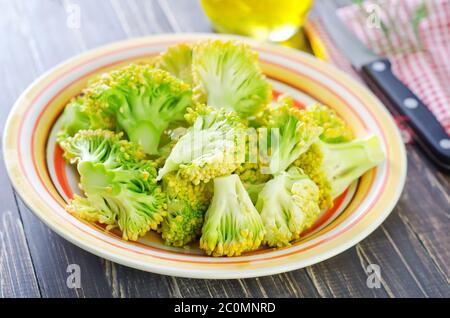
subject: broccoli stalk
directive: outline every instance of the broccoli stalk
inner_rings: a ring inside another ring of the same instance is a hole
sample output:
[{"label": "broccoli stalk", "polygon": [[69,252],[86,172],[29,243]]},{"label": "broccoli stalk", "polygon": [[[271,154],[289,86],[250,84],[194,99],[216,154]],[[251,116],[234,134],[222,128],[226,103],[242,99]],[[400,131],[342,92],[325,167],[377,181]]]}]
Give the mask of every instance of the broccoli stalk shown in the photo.
[{"label": "broccoli stalk", "polygon": [[192,92],[188,85],[178,80],[165,71],[157,70],[146,64],[132,64],[105,74],[89,86],[91,94],[98,102],[93,107],[102,108],[115,114],[119,128],[126,132],[130,140],[143,146],[145,152],[152,155],[157,154],[161,136],[171,123],[183,120],[185,110],[191,103]]},{"label": "broccoli stalk", "polygon": [[234,174],[226,177],[219,177],[214,179],[214,195],[210,205],[206,213],[200,241],[200,248],[206,251],[207,255],[220,256],[237,256],[244,252],[257,249],[260,245],[264,237],[264,227],[260,216],[247,193],[238,176]]},{"label": "broccoli stalk", "polygon": [[260,213],[266,232],[264,240],[269,246],[276,247],[288,246],[292,240],[298,239],[301,233],[313,224],[320,212],[319,201],[319,190],[316,184],[298,168],[292,166],[287,172],[283,172],[265,184],[258,196],[256,207]]},{"label": "broccoli stalk", "polygon": [[320,140],[311,146],[309,150],[301,155],[292,165],[302,168],[305,173],[319,186],[320,192],[320,205],[322,209],[331,207],[334,199],[344,192],[347,187],[367,171],[383,162],[385,158],[384,152],[380,144],[379,137],[374,135],[368,137],[354,140],[349,142],[335,143],[327,143]]},{"label": "broccoli stalk", "polygon": [[231,41],[224,42],[216,40],[203,42],[195,45],[193,49],[192,64],[194,87],[197,96],[201,102],[205,102],[209,105],[213,105],[218,108],[226,108],[229,110],[234,110],[244,118],[252,116],[259,112],[270,100],[272,96],[271,91],[271,87],[259,67],[257,61],[257,55],[251,51],[247,45],[238,43]]},{"label": "broccoli stalk", "polygon": [[331,191],[331,196],[335,198],[344,192],[346,188],[368,170],[380,164],[385,158],[384,152],[380,145],[379,136],[372,135],[368,137],[344,143],[332,144],[319,141],[318,143],[323,156],[321,167],[330,183]]},{"label": "broccoli stalk", "polygon": [[[177,171],[183,177],[191,181],[195,184],[202,182],[207,182],[216,177],[230,174],[240,166],[239,149],[240,151],[239,143],[244,133],[245,126],[237,115],[233,112],[229,112],[223,109],[217,111],[211,107],[206,107],[196,114],[196,118],[193,124],[188,130],[186,134],[182,136],[172,150],[164,165],[159,171],[157,180],[161,180],[168,172]],[[189,114],[191,117],[195,115]]]},{"label": "broccoli stalk", "polygon": [[78,172],[80,176],[80,186],[86,197],[75,196],[73,200],[67,205],[67,210],[80,218],[107,224],[109,228],[117,226],[121,229],[123,239],[136,240],[151,229],[156,230],[166,214],[166,198],[156,182],[156,171],[154,163],[143,159],[144,155],[142,148],[133,143],[120,139],[121,135],[117,135],[111,132],[102,130],[94,131],[81,131],[74,136],[66,138],[61,144],[64,151],[64,156],[72,163],[76,163]]}]

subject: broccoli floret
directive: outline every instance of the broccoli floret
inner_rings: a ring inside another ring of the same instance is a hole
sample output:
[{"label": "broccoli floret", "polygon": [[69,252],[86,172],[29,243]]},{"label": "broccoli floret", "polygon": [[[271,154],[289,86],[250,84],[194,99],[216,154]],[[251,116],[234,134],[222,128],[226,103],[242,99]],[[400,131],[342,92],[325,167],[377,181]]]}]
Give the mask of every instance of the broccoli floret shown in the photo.
[{"label": "broccoli floret", "polygon": [[269,111],[270,113],[267,118],[267,130],[262,130],[261,136],[263,140],[268,139],[268,143],[271,152],[268,172],[275,175],[286,170],[289,166],[294,161],[303,153],[315,142],[319,139],[319,136],[322,132],[322,128],[318,127],[314,123],[303,110],[298,109],[294,107],[289,103],[282,103]]},{"label": "broccoli floret", "polygon": [[[325,142],[334,143],[350,141],[354,138],[352,130],[336,113],[333,109],[319,103],[314,103],[307,106],[306,109],[302,109],[296,113],[301,121],[321,127],[323,130],[319,137]],[[285,107],[295,107],[293,97],[283,94],[278,96],[277,100],[273,101],[252,119],[250,125],[254,127],[262,127],[270,125],[270,123],[274,110]]]},{"label": "broccoli floret", "polygon": [[192,65],[193,79],[195,86],[194,88],[197,98],[201,101],[219,108],[225,108],[235,111],[245,118],[256,114],[269,102],[272,96],[271,91],[271,86],[262,73],[258,65],[256,53],[252,52],[248,46],[244,44],[231,41],[222,42],[218,40],[197,43],[193,49]]},{"label": "broccoli floret", "polygon": [[261,172],[263,168],[260,164],[256,163],[252,163],[246,162],[239,166],[235,172],[240,178],[243,183],[246,184],[258,184],[267,182],[272,176],[269,174],[265,174]]},{"label": "broccoli floret", "polygon": [[193,82],[192,77],[192,48],[190,44],[181,43],[170,47],[164,52],[159,56],[155,64],[157,68],[164,70],[170,73],[177,78],[188,84],[192,85]]},{"label": "broccoli floret", "polygon": [[267,166],[267,162],[268,158],[263,155],[258,147],[258,130],[250,130],[249,128],[245,145],[245,161],[237,168],[235,172],[240,178],[244,185],[251,184],[253,185],[267,182],[272,176],[268,173],[264,173],[264,167]]},{"label": "broccoli floret", "polygon": [[192,104],[192,92],[188,84],[182,82],[163,70],[154,69],[148,64],[131,64],[104,74],[98,79],[90,84],[89,88],[90,94],[97,102],[92,105],[95,109],[102,109],[104,113],[113,113],[121,130],[125,131],[131,141],[141,144],[145,152],[152,155],[157,154],[161,136],[171,123],[184,120],[185,108]]},{"label": "broccoli floret", "polygon": [[320,167],[323,160],[323,154],[320,149],[319,145],[313,144],[310,148],[297,159],[292,165],[299,167],[315,182],[319,189],[319,205],[321,209],[331,208],[333,204],[333,198],[331,195],[331,187],[329,181],[326,176],[324,170]]},{"label": "broccoli floret", "polygon": [[198,114],[192,127],[189,128],[186,134],[182,136],[172,150],[163,167],[159,171],[157,180],[161,180],[163,176],[172,171],[177,171],[180,176],[189,180],[195,184],[202,182],[207,182],[216,177],[230,174],[240,166],[239,153],[240,149],[239,144],[242,136],[245,137],[245,126],[235,112],[229,112],[224,109],[217,110],[211,107],[206,107]]},{"label": "broccoli floret", "polygon": [[87,113],[83,111],[83,104],[84,100],[82,96],[77,96],[70,101],[66,106],[63,112],[61,122],[61,127],[58,133],[58,140],[63,140],[65,137],[72,136],[80,130],[89,129],[91,124],[90,119]]},{"label": "broccoli floret", "polygon": [[174,246],[181,247],[189,243],[201,234],[201,230],[203,223],[203,218],[212,196],[212,190],[209,184],[202,183],[194,186],[191,182],[180,177],[174,173],[169,173],[163,179],[163,189],[167,196],[168,202],[168,213],[161,225],[160,231],[166,244]]},{"label": "broccoli floret", "polygon": [[145,158],[145,154],[142,149],[142,147],[135,143],[127,141],[122,139],[123,133],[116,133],[106,130],[98,129],[96,130],[81,130],[72,137],[67,138],[60,142],[60,145],[64,151],[63,155],[68,162],[75,164],[84,161],[88,161],[97,162],[105,164],[107,168],[114,168],[125,163],[135,163],[140,161]]},{"label": "broccoli floret", "polygon": [[156,230],[166,214],[166,197],[162,192],[156,181],[156,173],[155,164],[151,161],[142,159],[144,154],[141,148],[133,143],[124,140],[120,140],[120,136],[108,131],[98,130],[94,131],[81,131],[74,136],[66,138],[61,144],[64,151],[64,156],[72,163],[76,163],[78,172],[80,176],[80,187],[86,196],[85,198],[75,195],[67,207],[68,211],[81,218],[106,224],[110,227],[118,226],[122,232],[122,237],[127,240],[136,240],[151,229]]},{"label": "broccoli floret", "polygon": [[300,169],[296,167],[291,167],[287,172],[283,172],[271,180],[267,182],[259,194],[256,207],[260,213],[266,232],[264,240],[270,247],[281,247],[290,245],[291,241],[299,238],[301,233],[312,225],[320,213],[319,200],[319,190],[316,184]]},{"label": "broccoli floret", "polygon": [[115,124],[114,119],[106,114],[100,114],[96,112],[92,112],[90,104],[94,102],[85,92],[71,99],[71,100],[66,106],[61,117],[61,127],[57,138],[59,143],[67,137],[75,135],[79,130],[96,129],[106,129],[113,130]]},{"label": "broccoli floret", "polygon": [[325,106],[318,103],[316,103],[307,107],[306,114],[310,115],[312,119],[316,125],[323,128],[323,132],[321,133],[320,138],[323,142],[334,143],[346,142],[353,139],[353,133],[350,127],[337,115],[335,111],[330,108]]},{"label": "broccoli floret", "polygon": [[245,151],[245,162],[238,167],[234,173],[238,175],[249,195],[253,203],[256,203],[257,196],[264,185],[268,180],[272,178],[271,174],[265,172],[264,170],[267,165],[266,157],[261,154],[257,146],[258,138],[258,131],[252,131],[252,133],[247,136],[248,138]]},{"label": "broccoli floret", "polygon": [[282,108],[286,108],[295,107],[294,103],[294,99],[289,95],[285,94],[280,94],[276,99],[271,101],[258,113],[250,120],[250,126],[257,128],[263,128],[269,126],[273,116],[274,112],[275,111]]},{"label": "broccoli floret", "polygon": [[320,191],[320,204],[321,208],[328,208],[332,206],[333,199],[342,194],[349,185],[367,171],[383,162],[385,158],[384,152],[380,144],[379,137],[374,135],[368,137],[354,140],[349,142],[335,143],[327,143],[320,140],[313,145],[295,161],[293,165],[300,167],[319,187]]},{"label": "broccoli floret", "polygon": [[220,256],[237,256],[244,252],[257,249],[260,245],[264,237],[264,227],[260,216],[247,193],[238,176],[234,174],[229,176],[214,178],[214,194],[210,205],[206,213],[200,241],[200,248],[206,251],[207,255]]}]

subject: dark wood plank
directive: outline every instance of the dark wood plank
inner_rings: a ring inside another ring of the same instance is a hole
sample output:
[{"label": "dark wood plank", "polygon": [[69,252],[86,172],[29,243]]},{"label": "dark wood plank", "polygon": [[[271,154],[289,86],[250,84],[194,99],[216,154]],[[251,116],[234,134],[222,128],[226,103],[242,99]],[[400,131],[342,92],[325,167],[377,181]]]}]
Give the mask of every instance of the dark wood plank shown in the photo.
[{"label": "dark wood plank", "polygon": [[371,235],[370,239],[366,240],[356,247],[360,257],[370,264],[376,264],[380,266],[383,286],[390,295],[397,297],[448,297],[450,293],[449,287],[445,277],[437,268],[429,254],[416,238],[413,232],[404,224],[400,214],[403,212],[401,202],[398,208],[380,228]]},{"label": "dark wood plank", "polygon": [[[3,160],[4,155],[1,149],[0,168],[0,183],[2,187],[0,193],[0,201],[2,205],[0,212],[0,297],[40,297],[39,288],[21,219],[11,185],[9,181]],[[0,81],[0,121],[0,127],[4,127],[7,116],[14,100],[27,83],[32,80],[32,73],[25,82],[16,79],[14,72],[10,67],[13,60],[21,63],[21,51],[15,44],[15,38],[4,35],[17,34],[17,38],[21,38],[21,27],[13,22],[16,14],[12,7],[4,1],[0,1],[0,11],[2,15],[0,22],[0,75],[3,80]],[[3,131],[0,131],[0,139],[3,135]],[[27,64],[23,64],[26,70]]]},{"label": "dark wood plank", "polygon": [[369,264],[358,254],[355,247],[328,260],[307,268],[306,271],[311,278],[321,297],[389,297],[390,295],[384,287],[378,288],[368,288],[367,281],[368,276],[365,271]]},{"label": "dark wood plank", "polygon": [[0,211],[0,298],[7,297],[40,297],[40,293],[39,288],[27,242],[22,222],[15,202],[13,193],[7,178],[2,156],[0,164],[0,182],[3,186],[0,192],[0,202],[2,202],[2,208]]},{"label": "dark wood plank", "polygon": [[[61,3],[56,1],[19,1],[10,3],[4,8],[11,11],[9,24],[17,27],[9,31],[8,38],[12,39],[8,50],[14,54],[7,65],[9,75],[19,84],[8,87],[10,91],[18,95],[25,85],[40,74],[57,63],[80,52],[84,49],[77,41],[76,36],[70,33],[66,25],[67,15]],[[72,245],[52,232],[31,213],[19,199],[19,206],[29,244],[32,257],[42,296],[47,297],[83,297],[110,296],[109,284],[104,274],[100,259]],[[81,268],[81,289],[69,289],[66,284],[68,275],[66,267],[71,264],[78,264]],[[10,99],[9,104],[10,106],[15,99]]]},{"label": "dark wood plank", "polygon": [[174,32],[212,32],[212,27],[202,10],[200,5],[200,1],[192,0],[185,1],[171,0],[158,0],[171,25]]},{"label": "dark wood plank", "polygon": [[154,34],[174,32],[171,27],[157,1],[147,1],[139,0],[125,1],[111,0],[111,4],[117,14],[120,24],[126,32],[129,38]]},{"label": "dark wood plank", "polygon": [[415,144],[414,146],[408,146],[408,176],[402,200],[407,205],[402,211],[400,215],[403,221],[410,229],[418,241],[428,253],[442,274],[446,276],[447,281],[450,281],[450,237],[448,234],[450,231],[450,175],[445,175],[437,170],[425,157]]}]

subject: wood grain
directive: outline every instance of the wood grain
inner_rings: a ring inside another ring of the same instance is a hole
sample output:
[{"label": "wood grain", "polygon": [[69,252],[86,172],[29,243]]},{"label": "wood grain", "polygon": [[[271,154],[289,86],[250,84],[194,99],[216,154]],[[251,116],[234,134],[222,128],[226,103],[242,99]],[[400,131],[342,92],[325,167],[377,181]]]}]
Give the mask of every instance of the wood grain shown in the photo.
[{"label": "wood grain", "polygon": [[[17,203],[3,163],[3,152],[1,152],[0,161],[0,182],[1,186],[0,197],[1,206],[0,211],[0,297],[40,297],[40,293],[36,277],[21,218],[17,207]],[[0,11],[6,18],[0,19],[0,29],[2,34],[0,38],[0,75],[2,79],[0,85],[0,127],[4,127],[6,118],[14,100],[17,96],[33,78],[33,74],[28,74],[29,77],[20,79],[13,76],[13,69],[10,62],[14,59],[19,63],[24,60],[22,51],[15,44],[13,39],[4,34],[16,34],[20,42],[24,30],[20,30],[12,21],[16,15],[14,9],[4,1],[0,1]],[[0,137],[4,134],[1,130]],[[28,64],[24,64],[25,70]]]},{"label": "wood grain", "polygon": [[[3,204],[0,212],[0,297],[252,297],[450,297],[449,265],[450,261],[449,241],[450,177],[439,172],[430,164],[416,146],[408,146],[408,177],[405,190],[399,203],[390,216],[375,232],[355,247],[333,258],[308,268],[282,274],[252,279],[232,280],[197,280],[172,277],[142,272],[107,261],[86,252],[59,237],[38,220],[14,194],[7,178],[4,166],[0,164],[0,199]],[[0,74],[5,80],[0,81],[0,123],[4,123],[9,109],[22,90],[35,78],[58,63],[83,51],[115,41],[154,34],[178,32],[211,32],[211,27],[197,0],[60,0],[0,0]],[[79,264],[81,271],[81,288],[71,289],[66,286],[67,268],[71,264]],[[380,288],[368,288],[366,268],[370,264],[380,265],[382,282]],[[75,4],[80,10],[80,27],[70,26],[70,10]],[[338,5],[346,4],[349,0],[341,0]]]}]

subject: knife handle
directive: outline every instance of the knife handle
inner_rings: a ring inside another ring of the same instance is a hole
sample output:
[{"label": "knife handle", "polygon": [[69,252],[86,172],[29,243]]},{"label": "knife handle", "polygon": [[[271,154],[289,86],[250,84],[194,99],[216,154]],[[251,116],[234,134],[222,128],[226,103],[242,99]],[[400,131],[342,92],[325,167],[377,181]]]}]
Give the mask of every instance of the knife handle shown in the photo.
[{"label": "knife handle", "polygon": [[407,118],[408,123],[416,134],[416,139],[425,151],[429,153],[436,163],[445,170],[450,171],[450,138],[444,129],[431,112],[415,94],[409,89],[393,74],[389,60],[385,59],[380,59],[362,67],[363,77],[369,85],[375,86],[388,101],[390,105],[396,111]]}]

